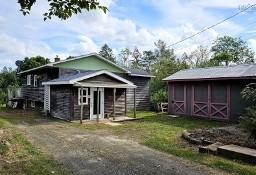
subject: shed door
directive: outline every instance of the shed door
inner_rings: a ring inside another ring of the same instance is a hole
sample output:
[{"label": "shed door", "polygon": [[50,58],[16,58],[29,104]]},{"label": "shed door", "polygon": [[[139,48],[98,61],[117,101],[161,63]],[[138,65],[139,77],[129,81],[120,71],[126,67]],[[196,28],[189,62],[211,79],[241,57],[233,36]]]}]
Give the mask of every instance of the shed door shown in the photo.
[{"label": "shed door", "polygon": [[229,109],[230,97],[230,85],[228,84],[196,84],[192,86],[192,116],[206,117],[207,118],[222,119],[226,120],[229,119],[229,115],[230,107]]},{"label": "shed door", "polygon": [[185,98],[186,96],[186,85],[184,84],[175,84],[177,85],[173,85],[173,89],[171,90],[173,90],[172,103],[172,113],[175,114],[180,114],[184,115],[186,110]]},{"label": "shed door", "polygon": [[211,85],[211,96],[210,113],[210,118],[224,119],[228,119],[229,117],[229,103],[230,93],[229,95],[230,90],[229,85],[223,84],[220,84],[216,85]]},{"label": "shed door", "polygon": [[206,84],[197,84],[192,86],[192,115],[195,116],[203,117],[207,117],[209,116],[208,105],[209,105],[208,98],[208,85]]}]

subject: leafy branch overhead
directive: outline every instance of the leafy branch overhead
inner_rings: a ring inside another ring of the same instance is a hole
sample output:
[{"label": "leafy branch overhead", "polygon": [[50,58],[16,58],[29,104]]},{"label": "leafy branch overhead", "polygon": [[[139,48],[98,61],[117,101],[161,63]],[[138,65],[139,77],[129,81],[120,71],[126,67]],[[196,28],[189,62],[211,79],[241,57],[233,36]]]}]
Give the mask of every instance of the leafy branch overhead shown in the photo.
[{"label": "leafy branch overhead", "polygon": [[[87,10],[87,11],[99,9],[103,10],[103,11],[105,14],[108,10],[106,6],[101,6],[99,2],[96,1],[98,0],[48,0],[48,2],[50,7],[48,11],[49,12],[44,13],[44,20],[49,19],[51,19],[52,16],[55,16],[61,19],[61,20],[65,20],[71,17],[73,14],[82,13],[82,10]],[[18,0],[18,4],[19,3],[21,7],[20,11],[22,12],[24,16],[28,14],[29,14],[30,11],[32,6],[36,3],[36,0]]]}]

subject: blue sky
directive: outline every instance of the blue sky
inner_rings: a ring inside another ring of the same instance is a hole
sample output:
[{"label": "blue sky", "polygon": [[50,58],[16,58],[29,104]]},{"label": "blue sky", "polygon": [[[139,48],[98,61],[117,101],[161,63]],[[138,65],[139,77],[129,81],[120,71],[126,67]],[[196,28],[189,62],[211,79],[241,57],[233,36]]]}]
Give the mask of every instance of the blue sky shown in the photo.
[{"label": "blue sky", "polygon": [[[15,68],[15,60],[23,60],[26,56],[30,57],[40,55],[48,58],[52,61],[57,54],[62,59],[66,59],[69,55],[76,56],[93,52],[99,52],[101,46],[106,43],[111,47],[116,55],[119,53],[122,48],[127,47],[133,50],[136,45],[140,51],[154,49],[154,42],[159,39],[163,40],[169,45],[196,33],[240,11],[239,7],[255,3],[251,0],[238,1],[234,0],[166,0],[102,0],[102,3],[110,9],[107,15],[100,11],[85,12],[82,14],[76,15],[67,20],[62,21],[55,17],[51,20],[43,21],[43,13],[48,11],[48,7],[47,0],[38,1],[33,7],[30,15],[24,17],[19,10],[20,8],[16,0],[1,2],[0,17],[0,70],[5,66]],[[234,37],[240,37],[248,42],[248,44],[256,53],[256,8],[253,8],[199,35],[179,44],[173,46],[176,55],[178,56],[185,52],[190,52],[197,48],[199,44],[210,47],[215,38],[227,35]]]}]

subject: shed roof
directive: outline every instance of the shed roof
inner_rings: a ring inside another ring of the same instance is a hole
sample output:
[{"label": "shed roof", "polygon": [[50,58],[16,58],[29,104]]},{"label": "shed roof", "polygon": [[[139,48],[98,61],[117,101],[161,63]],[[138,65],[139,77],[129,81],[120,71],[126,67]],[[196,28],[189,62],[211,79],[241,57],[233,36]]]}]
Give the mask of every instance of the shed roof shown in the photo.
[{"label": "shed roof", "polygon": [[182,70],[173,74],[168,77],[164,78],[163,81],[184,81],[184,80],[188,81],[208,79],[236,79],[251,78],[256,77],[256,64],[239,64],[241,65],[221,66],[202,68],[190,69]]}]

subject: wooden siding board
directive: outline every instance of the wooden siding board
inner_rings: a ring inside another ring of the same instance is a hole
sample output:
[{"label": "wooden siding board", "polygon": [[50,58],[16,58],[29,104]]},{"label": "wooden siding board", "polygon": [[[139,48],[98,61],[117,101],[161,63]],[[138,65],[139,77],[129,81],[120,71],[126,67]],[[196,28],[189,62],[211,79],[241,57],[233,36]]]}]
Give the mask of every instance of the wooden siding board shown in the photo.
[{"label": "wooden siding board", "polygon": [[[116,89],[116,106],[115,104],[116,110],[115,116],[117,117],[126,115],[125,114],[125,90],[127,89]],[[110,117],[113,117],[113,89],[111,88],[105,88],[104,92],[104,96],[105,100],[104,103],[104,112],[105,114],[109,114]]]},{"label": "wooden siding board", "polygon": [[[132,82],[137,86],[136,91],[136,108],[139,109],[150,109],[150,78],[146,77],[141,77],[129,76],[125,74],[116,74]],[[134,107],[134,89],[129,89],[128,87],[127,92],[127,109],[128,109],[132,110]]]},{"label": "wooden siding board", "polygon": [[51,109],[50,111],[51,115],[57,118],[59,118],[70,121],[71,119],[71,98],[72,90],[71,86],[51,86],[51,99],[50,103]]}]

